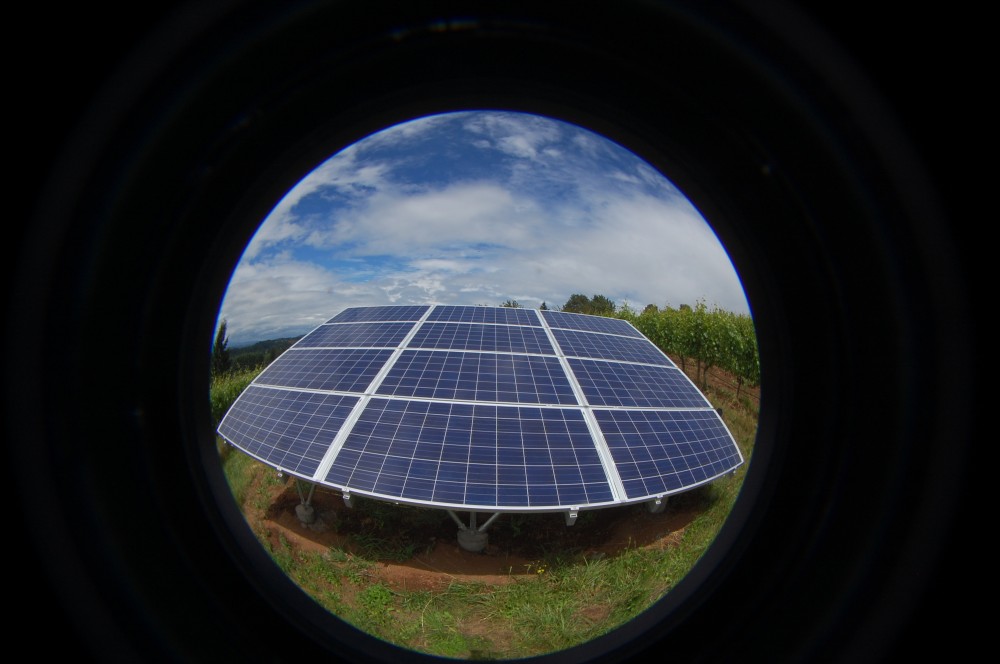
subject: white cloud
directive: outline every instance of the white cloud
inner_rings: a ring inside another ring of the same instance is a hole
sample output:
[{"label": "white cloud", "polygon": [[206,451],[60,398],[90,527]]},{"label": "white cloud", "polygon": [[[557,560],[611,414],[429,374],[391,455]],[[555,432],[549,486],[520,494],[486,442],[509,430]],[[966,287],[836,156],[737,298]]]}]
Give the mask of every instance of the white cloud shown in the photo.
[{"label": "white cloud", "polygon": [[598,137],[541,118],[520,114],[471,113],[446,115],[405,123],[375,135],[328,160],[290,191],[262,226],[237,269],[223,307],[232,339],[302,334],[347,306],[399,303],[497,304],[514,298],[526,306],[561,306],[573,293],[602,294],[632,306],[693,304],[699,298],[733,311],[746,312],[746,302],[727,256],[698,212],[652,168]]},{"label": "white cloud", "polygon": [[235,272],[228,289],[219,318],[226,319],[228,334],[234,344],[303,333],[326,321],[347,302],[364,303],[371,298],[371,288],[346,281],[319,265],[281,257],[263,262],[242,264]]},{"label": "white cloud", "polygon": [[516,247],[527,240],[525,225],[529,223],[535,206],[531,201],[515,199],[510,193],[493,182],[461,183],[410,195],[395,190],[371,196],[363,209],[349,212],[339,218],[324,231],[317,232],[313,238],[324,247],[349,246],[352,255],[411,254],[415,252],[439,250],[469,243],[495,243]]},{"label": "white cloud", "polygon": [[509,156],[526,159],[535,159],[547,144],[557,141],[562,135],[559,125],[535,116],[516,114],[476,114],[469,117],[464,126],[467,131],[487,137],[476,141],[478,147],[492,147]]}]

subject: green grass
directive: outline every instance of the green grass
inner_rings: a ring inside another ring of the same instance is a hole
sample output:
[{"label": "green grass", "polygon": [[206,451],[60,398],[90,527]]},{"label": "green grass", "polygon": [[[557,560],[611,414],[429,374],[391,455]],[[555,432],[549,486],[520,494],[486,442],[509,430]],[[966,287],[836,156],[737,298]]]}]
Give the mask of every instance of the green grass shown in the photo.
[{"label": "green grass", "polygon": [[[617,556],[588,560],[575,551],[547,550],[526,576],[514,576],[510,584],[494,585],[455,582],[439,590],[394,591],[377,580],[373,571],[380,560],[404,560],[419,552],[420,535],[441,522],[441,512],[363,500],[369,527],[352,536],[354,554],[337,548],[321,553],[298,553],[280,536],[275,546],[259,524],[250,524],[279,567],[306,593],[334,615],[372,635],[408,649],[446,658],[483,660],[523,658],[565,649],[607,634],[643,612],[677,584],[708,550],[737,498],[748,463],[736,473],[670,499],[667,510],[676,505],[697,507],[698,515],[685,528],[677,544],[661,550],[629,548]],[[265,509],[277,484],[285,482],[271,469],[242,454],[225,453],[229,446],[220,447],[224,471],[238,504]],[[756,406],[725,393],[710,392],[706,395],[719,407],[745,458],[750,460],[757,426]],[[235,396],[254,378],[255,371],[228,377],[213,386],[213,405]],[[502,526],[516,536],[529,534],[533,523],[528,515],[506,514]],[[584,511],[573,528],[585,527],[594,514]]]},{"label": "green grass", "polygon": [[210,389],[210,395],[211,411],[215,422],[219,422],[225,414],[229,407],[257,375],[262,371],[263,367],[227,373],[220,376],[213,376]]}]

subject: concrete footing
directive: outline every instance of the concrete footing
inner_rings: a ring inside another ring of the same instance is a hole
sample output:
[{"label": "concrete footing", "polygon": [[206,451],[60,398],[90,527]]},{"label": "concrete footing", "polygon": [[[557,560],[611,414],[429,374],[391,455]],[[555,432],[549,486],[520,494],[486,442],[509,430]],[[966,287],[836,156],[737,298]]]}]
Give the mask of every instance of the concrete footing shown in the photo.
[{"label": "concrete footing", "polygon": [[458,531],[457,537],[460,546],[467,551],[476,552],[480,552],[484,550],[488,542],[488,534],[477,530],[463,529]]},{"label": "concrete footing", "polygon": [[312,524],[316,520],[315,511],[312,505],[301,503],[295,507],[296,515],[303,524]]}]

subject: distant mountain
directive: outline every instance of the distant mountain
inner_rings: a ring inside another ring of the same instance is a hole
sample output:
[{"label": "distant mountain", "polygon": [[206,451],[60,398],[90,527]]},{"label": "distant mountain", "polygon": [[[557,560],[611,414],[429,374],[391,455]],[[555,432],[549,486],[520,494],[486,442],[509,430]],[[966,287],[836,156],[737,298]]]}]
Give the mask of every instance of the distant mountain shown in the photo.
[{"label": "distant mountain", "polygon": [[233,370],[243,370],[256,367],[261,368],[271,363],[287,349],[304,336],[300,336],[259,341],[248,345],[228,349]]},{"label": "distant mountain", "polygon": [[237,347],[233,347],[229,348],[231,356],[247,353],[267,352],[272,349],[279,349],[283,351],[303,337],[304,335],[299,336],[259,341],[254,343]]}]

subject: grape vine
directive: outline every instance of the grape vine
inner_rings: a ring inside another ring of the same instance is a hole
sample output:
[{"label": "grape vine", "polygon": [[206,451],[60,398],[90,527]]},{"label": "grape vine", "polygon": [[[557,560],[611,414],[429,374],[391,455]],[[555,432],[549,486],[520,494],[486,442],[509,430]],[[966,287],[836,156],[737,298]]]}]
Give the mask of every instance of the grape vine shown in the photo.
[{"label": "grape vine", "polygon": [[714,367],[727,371],[737,379],[737,399],[743,386],[756,387],[760,385],[760,362],[754,325],[751,316],[731,312],[714,307],[710,310],[704,301],[698,301],[694,307],[682,304],[679,308],[648,306],[639,313],[626,306],[616,311],[614,315],[631,323],[665,353],[680,360],[682,370],[687,370],[686,363],[693,359],[696,379],[703,391],[707,386],[708,371]]}]

